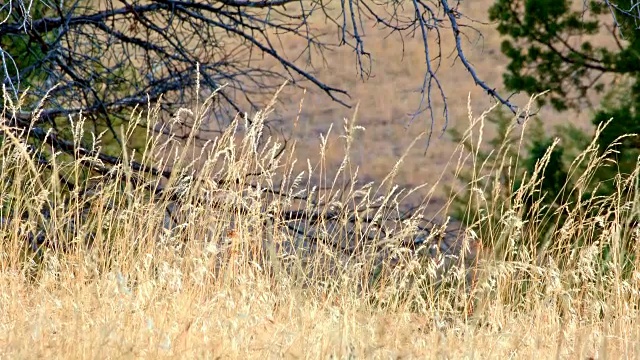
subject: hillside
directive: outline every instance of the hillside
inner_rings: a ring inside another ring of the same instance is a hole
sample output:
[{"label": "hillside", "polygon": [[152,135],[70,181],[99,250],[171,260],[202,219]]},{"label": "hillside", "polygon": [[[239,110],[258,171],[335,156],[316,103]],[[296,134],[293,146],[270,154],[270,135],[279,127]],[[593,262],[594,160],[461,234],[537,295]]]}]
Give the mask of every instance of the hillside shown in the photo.
[{"label": "hillside", "polygon": [[[325,54],[326,62],[322,62],[318,56],[313,64],[313,73],[330,85],[348,90],[352,97],[351,104],[359,103],[356,118],[358,124],[366,128],[352,149],[353,161],[360,166],[359,173],[362,181],[378,181],[389,172],[399,158],[419,134],[429,128],[429,118],[424,114],[409,124],[410,114],[417,109],[421,95],[419,91],[425,71],[424,52],[419,36],[401,38],[397,35],[374,29],[372,23],[365,22],[365,49],[371,53],[373,62],[371,78],[362,81],[357,72],[354,53],[348,46]],[[305,95],[301,89],[289,85],[280,97],[278,125],[297,142],[296,151],[301,171],[306,168],[306,158],[313,164],[317,162],[321,134],[326,134],[332,122],[334,137],[342,132],[344,118],[353,118],[354,111],[334,102],[321,91],[308,84],[303,84],[307,90]],[[475,21],[466,20],[475,30],[467,27],[463,45],[466,55],[481,78],[504,94],[502,76],[508,62],[500,52],[501,37],[488,20],[487,10],[493,1],[483,0],[470,3],[465,1],[460,5],[462,13]],[[474,84],[470,75],[453,55],[453,44],[449,28],[442,29],[442,64],[438,75],[446,93],[450,113],[448,128],[467,128],[469,119],[467,102],[476,116],[493,104],[493,100]],[[456,145],[442,129],[446,124],[441,116],[435,125],[430,147],[426,149],[426,136],[422,138],[409,153],[398,174],[397,182],[409,186],[425,183],[435,184],[442,175],[441,184],[448,184],[453,178],[450,169],[444,169],[450,161]],[[570,117],[575,124],[589,125],[589,113],[557,113],[549,109],[541,109],[539,114],[549,129]],[[285,52],[293,58],[306,45],[295,39],[283,37],[280,41]],[[329,147],[327,171],[339,165],[343,157],[342,149],[338,146]],[[439,187],[433,198],[433,209],[438,210],[446,196]],[[330,36],[335,36],[335,26],[318,21],[316,27]],[[513,96],[517,104],[525,105],[529,97],[524,95]],[[440,113],[443,101],[436,96],[433,103]],[[438,48],[434,37],[430,44],[432,53]],[[301,59],[297,62],[307,69],[312,69]],[[488,128],[485,136],[491,137],[493,130]],[[299,124],[293,125],[299,113]]]}]

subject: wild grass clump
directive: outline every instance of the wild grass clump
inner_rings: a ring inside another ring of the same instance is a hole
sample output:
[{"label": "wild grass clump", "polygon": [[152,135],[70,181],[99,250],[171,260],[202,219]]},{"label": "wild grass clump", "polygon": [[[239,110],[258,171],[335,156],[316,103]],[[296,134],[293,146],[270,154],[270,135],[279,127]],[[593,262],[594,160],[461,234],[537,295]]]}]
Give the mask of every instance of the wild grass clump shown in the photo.
[{"label": "wild grass clump", "polygon": [[[264,132],[271,107],[250,117],[237,116],[221,135],[201,143],[198,130],[212,105],[211,97],[191,110],[183,109],[164,122],[155,107],[133,113],[123,140],[142,127],[147,129],[146,145],[142,151],[124,150],[116,163],[100,155],[100,135],[87,141],[82,115],[72,118],[73,151],[62,151],[45,138],[28,136],[33,129],[16,127],[11,116],[20,106],[4,104],[0,150],[1,238],[0,277],[0,340],[3,357],[181,357],[274,357],[345,358],[558,356],[593,357],[600,353],[624,356],[637,355],[637,309],[640,274],[637,270],[637,232],[630,219],[637,215],[637,174],[621,179],[618,193],[607,199],[594,199],[587,204],[569,203],[553,211],[565,213],[564,221],[544,234],[547,242],[539,243],[538,227],[549,210],[533,206],[524,214],[522,202],[536,190],[540,175],[534,172],[517,192],[503,195],[513,178],[501,176],[519,160],[503,149],[476,163],[478,151],[460,146],[452,171],[473,170],[473,180],[457,189],[477,196],[469,205],[469,226],[453,234],[446,223],[429,227],[424,215],[437,184],[424,184],[414,189],[400,189],[393,181],[403,157],[380,183],[358,183],[358,169],[349,156],[355,133],[362,130],[353,119],[345,121],[340,137],[346,157],[337,169],[326,169],[322,157],[330,143],[328,134],[322,136],[318,162],[295,158],[295,143],[287,148]],[[486,114],[472,119],[464,138],[481,147]],[[184,122],[194,124],[192,131],[180,139],[173,129]],[[417,192],[424,200],[407,212],[406,198]],[[581,211],[584,205],[597,209],[595,218]],[[305,171],[296,171],[296,162],[305,160]]]},{"label": "wild grass clump", "polygon": [[[524,171],[522,149],[526,139],[528,122],[520,127],[513,122],[500,124],[499,143],[494,143],[493,150],[481,149],[481,141],[485,124],[484,117],[480,117],[460,139],[470,155],[470,166],[464,170],[464,177],[471,180],[462,193],[467,202],[459,204],[458,213],[462,213],[463,222],[490,247],[491,261],[487,263],[480,291],[485,292],[480,298],[492,293],[513,308],[531,310],[539,307],[538,301],[555,304],[576,319],[601,319],[608,313],[602,309],[607,304],[617,309],[635,303],[638,272],[638,177],[638,167],[631,174],[619,173],[612,179],[604,179],[608,184],[613,183],[615,190],[604,196],[596,190],[604,184],[593,180],[596,172],[602,169],[615,167],[615,148],[623,138],[633,136],[628,134],[616,140],[602,151],[598,147],[598,139],[607,123],[597,128],[590,144],[572,160],[565,183],[555,184],[559,190],[556,195],[543,191],[548,166],[560,139],[556,139],[535,164],[531,173]],[[506,280],[505,286],[491,288],[488,284]],[[549,291],[556,292],[557,297],[550,301]]]}]

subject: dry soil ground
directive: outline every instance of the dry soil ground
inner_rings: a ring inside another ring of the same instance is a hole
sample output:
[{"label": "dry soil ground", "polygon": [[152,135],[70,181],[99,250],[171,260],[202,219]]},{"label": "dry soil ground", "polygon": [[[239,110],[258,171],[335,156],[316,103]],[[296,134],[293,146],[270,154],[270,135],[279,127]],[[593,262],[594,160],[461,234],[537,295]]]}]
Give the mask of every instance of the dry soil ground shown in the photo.
[{"label": "dry soil ground", "polygon": [[[351,104],[359,103],[356,122],[367,129],[361,134],[352,151],[353,158],[360,167],[360,178],[364,181],[379,181],[386,175],[417,135],[428,128],[429,120],[425,115],[417,119],[408,128],[409,114],[415,111],[419,103],[420,95],[417,90],[421,86],[425,68],[423,49],[420,38],[404,37],[404,44],[397,35],[387,36],[389,32],[374,29],[371,22],[365,22],[365,46],[373,58],[372,77],[364,82],[360,79],[355,66],[355,56],[352,50],[346,47],[326,53],[326,63],[318,62],[314,64],[314,74],[330,85],[348,90],[352,97]],[[352,118],[354,111],[334,102],[323,92],[306,83],[307,92],[289,87],[281,97],[282,127],[292,134],[297,143],[297,156],[301,162],[301,169],[305,169],[307,157],[313,163],[317,162],[321,133],[326,133],[331,123],[335,124],[333,134],[342,133],[342,118]],[[501,38],[494,25],[489,23],[487,11],[493,0],[463,1],[459,8],[463,14],[477,22],[465,22],[479,31],[467,31],[463,46],[467,56],[481,78],[504,94],[502,76],[508,62],[500,51]],[[442,47],[443,61],[438,76],[446,92],[450,115],[449,128],[465,128],[469,122],[467,103],[470,95],[473,112],[477,115],[493,103],[492,99],[475,85],[470,75],[452,55],[453,45],[449,29],[444,27]],[[425,154],[425,140],[421,141],[410,152],[397,177],[397,183],[409,186],[425,183],[434,184],[444,171],[443,184],[450,183],[453,178],[450,170],[445,171],[445,166],[449,161],[456,145],[448,133],[440,136],[444,121],[439,117],[430,146]],[[540,114],[549,130],[555,125],[568,120],[588,127],[589,113],[557,113],[550,109],[541,109]],[[342,159],[341,146],[335,142],[328,156],[328,169],[335,169]],[[282,45],[287,53],[298,53],[304,42],[284,38]],[[331,25],[318,20],[314,25],[335,37],[336,28]],[[440,190],[433,202],[435,208],[442,204],[445,194]],[[293,126],[302,97],[304,101],[298,125]],[[517,104],[525,105],[529,96],[515,97]],[[442,99],[435,97],[435,105],[441,109]],[[493,132],[488,128],[487,138]]]}]

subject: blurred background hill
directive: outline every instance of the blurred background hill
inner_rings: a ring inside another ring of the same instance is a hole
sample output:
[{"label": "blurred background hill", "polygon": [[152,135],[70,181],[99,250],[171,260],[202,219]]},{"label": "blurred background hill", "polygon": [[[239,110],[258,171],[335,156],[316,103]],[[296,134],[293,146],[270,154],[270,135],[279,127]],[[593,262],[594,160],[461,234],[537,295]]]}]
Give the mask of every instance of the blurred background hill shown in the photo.
[{"label": "blurred background hill", "polygon": [[[421,132],[429,130],[430,120],[427,114],[420,115],[411,122],[411,114],[415,112],[420,101],[420,88],[425,71],[424,54],[419,32],[412,37],[389,34],[388,30],[376,30],[374,22],[364,20],[364,28],[368,29],[363,38],[366,50],[371,53],[373,64],[370,78],[362,81],[357,70],[353,50],[346,47],[327,52],[324,61],[319,57],[312,58],[313,73],[330,85],[348,90],[352,97],[351,104],[359,103],[356,119],[358,124],[365,127],[353,149],[353,160],[360,166],[359,177],[365,181],[378,181],[388,173],[412,142]],[[426,135],[412,148],[398,174],[397,182],[408,187],[426,183],[434,184],[443,176],[432,199],[433,210],[437,210],[447,198],[443,186],[453,181],[453,169],[445,170],[445,165],[452,160],[454,168],[457,158],[451,159],[457,143],[444,129],[466,129],[469,124],[468,104],[476,117],[495,103],[481,88],[475,85],[472,78],[456,57],[450,29],[446,28],[441,31],[442,65],[438,71],[438,76],[446,93],[449,111],[449,123],[445,124],[444,117],[437,117],[430,145],[427,149]],[[326,133],[333,122],[333,138],[342,132],[342,118],[353,118],[354,111],[334,102],[320,90],[309,85],[305,94],[297,88],[289,86],[280,97],[278,124],[295,139],[300,169],[305,169],[307,157],[313,164],[317,161],[321,133]],[[462,1],[459,8],[470,28],[464,29],[463,48],[468,59],[481,78],[503,94],[509,94],[504,88],[502,79],[509,60],[499,51],[502,39],[494,23],[489,21],[488,8],[495,3],[491,0]],[[571,110],[560,113],[547,106],[540,109],[538,115],[550,133],[555,125],[569,122],[583,129],[590,129],[592,112]],[[339,145],[327,154],[327,170],[338,167],[344,155]],[[281,43],[285,52],[298,54],[305,44],[296,39],[289,41],[284,37]],[[335,26],[318,21],[315,25],[330,37],[337,36]],[[517,94],[512,97],[518,105],[525,106],[529,99],[527,95]],[[443,101],[434,95],[434,104],[437,113],[442,114]],[[496,129],[490,126],[485,129],[487,138],[493,138]],[[294,126],[299,110],[301,115],[298,124]],[[439,45],[433,41],[429,44],[434,48]],[[304,58],[299,60],[300,65],[306,65]]]}]

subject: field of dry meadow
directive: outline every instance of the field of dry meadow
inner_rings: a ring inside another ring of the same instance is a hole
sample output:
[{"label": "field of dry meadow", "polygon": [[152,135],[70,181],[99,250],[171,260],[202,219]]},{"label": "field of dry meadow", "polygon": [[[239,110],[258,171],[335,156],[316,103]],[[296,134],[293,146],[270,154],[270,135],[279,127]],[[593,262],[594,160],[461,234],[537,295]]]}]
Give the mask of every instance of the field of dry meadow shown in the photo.
[{"label": "field of dry meadow", "polygon": [[[419,217],[395,223],[394,232],[383,238],[376,234],[368,245],[347,243],[359,250],[348,253],[329,246],[349,231],[377,231],[362,219],[321,221],[310,228],[288,226],[275,220],[292,209],[313,206],[298,199],[315,176],[330,178],[325,196],[333,207],[354,203],[371,209],[371,215],[390,223],[404,200],[422,199],[421,211],[434,215],[448,198],[443,186],[455,182],[461,156],[477,166],[476,178],[499,173],[512,164],[500,151],[483,164],[446,135],[435,137],[425,156],[423,137],[400,159],[426,125],[424,118],[406,128],[407,114],[417,106],[423,69],[420,44],[405,38],[404,55],[399,40],[372,29],[364,39],[374,58],[373,77],[367,83],[358,82],[350,50],[337,50],[316,73],[331,85],[346,88],[359,103],[356,115],[310,87],[306,93],[288,86],[278,96],[277,108],[286,114],[281,123],[297,142],[276,160],[269,156],[279,145],[257,141],[272,110],[265,99],[265,113],[253,114],[254,124],[238,143],[233,125],[198,160],[199,176],[186,182],[174,177],[166,184],[182,201],[169,204],[175,197],[150,198],[143,188],[124,186],[116,179],[132,179],[126,165],[98,178],[88,197],[71,193],[67,202],[59,198],[59,174],[81,173],[78,162],[43,169],[18,139],[8,137],[0,147],[0,180],[0,195],[8,213],[28,213],[29,218],[0,221],[0,359],[176,358],[239,359],[621,359],[640,358],[640,263],[640,231],[630,226],[629,219],[640,211],[637,172],[607,199],[584,199],[599,216],[590,217],[567,204],[556,211],[566,211],[566,221],[545,247],[530,246],[541,234],[533,219],[547,209],[535,208],[529,219],[522,212],[524,198],[537,187],[536,173],[508,203],[479,201],[480,212],[499,219],[483,239],[471,228],[454,240],[467,250],[459,266],[447,267],[451,258],[406,249],[402,241],[411,238]],[[451,126],[459,129],[479,147],[493,134],[483,113],[492,103],[458,64],[441,67],[440,78],[448,94]],[[499,51],[500,38],[491,25],[476,23],[484,38],[464,46],[480,76],[500,89],[505,62]],[[25,243],[44,221],[50,242],[67,245],[63,251],[25,251]],[[568,120],[587,123],[589,114],[557,113],[542,109],[545,127]],[[462,2],[463,13],[482,22],[490,0]],[[165,151],[170,142],[159,139],[148,144],[148,158],[181,157]],[[251,187],[241,181],[211,182],[220,173],[234,175],[261,172]],[[501,183],[490,181],[479,197],[499,195]],[[518,147],[517,137],[526,136],[526,129],[514,123],[511,130],[517,140],[504,146]],[[280,185],[284,197],[264,197],[264,191]],[[602,159],[592,158],[583,176],[587,178]],[[170,207],[179,215],[168,227],[165,209]],[[416,189],[414,194],[393,192],[396,184]],[[335,134],[324,144],[321,137],[333,122]],[[44,204],[52,209],[49,219],[37,218]],[[355,123],[366,130],[344,134]],[[595,150],[592,146],[582,154],[589,160]],[[576,241],[587,239],[588,246],[575,247]],[[339,179],[359,180],[344,187]],[[328,241],[309,241],[311,231],[319,238]],[[435,237],[424,241],[441,247]],[[186,172],[196,163],[182,163]],[[451,51],[445,40],[442,53]],[[292,49],[301,44],[283,43]],[[90,246],[80,245],[90,237]]]}]

